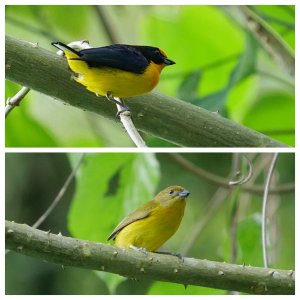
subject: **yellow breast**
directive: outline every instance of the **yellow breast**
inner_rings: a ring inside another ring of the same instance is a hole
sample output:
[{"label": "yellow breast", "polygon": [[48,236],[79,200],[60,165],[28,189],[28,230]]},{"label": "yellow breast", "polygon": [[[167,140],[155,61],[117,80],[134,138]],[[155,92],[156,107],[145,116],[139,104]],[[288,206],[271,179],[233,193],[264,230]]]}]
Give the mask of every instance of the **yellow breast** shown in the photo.
[{"label": "yellow breast", "polygon": [[120,232],[116,237],[115,244],[120,247],[124,248],[128,248],[132,245],[141,248],[145,248],[149,251],[155,251],[165,243],[177,230],[179,226],[182,219],[184,213],[185,203],[186,203],[184,199],[180,199],[169,206],[163,206],[159,205],[153,210],[150,216],[144,219],[136,221],[128,225],[120,231]]}]

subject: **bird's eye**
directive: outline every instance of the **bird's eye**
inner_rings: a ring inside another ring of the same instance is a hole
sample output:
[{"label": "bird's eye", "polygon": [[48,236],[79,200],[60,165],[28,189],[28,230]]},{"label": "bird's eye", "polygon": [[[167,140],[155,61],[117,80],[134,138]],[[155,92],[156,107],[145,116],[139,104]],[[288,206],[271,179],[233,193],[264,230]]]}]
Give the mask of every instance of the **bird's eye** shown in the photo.
[{"label": "bird's eye", "polygon": [[174,192],[174,190],[170,190],[169,193],[171,196]]}]

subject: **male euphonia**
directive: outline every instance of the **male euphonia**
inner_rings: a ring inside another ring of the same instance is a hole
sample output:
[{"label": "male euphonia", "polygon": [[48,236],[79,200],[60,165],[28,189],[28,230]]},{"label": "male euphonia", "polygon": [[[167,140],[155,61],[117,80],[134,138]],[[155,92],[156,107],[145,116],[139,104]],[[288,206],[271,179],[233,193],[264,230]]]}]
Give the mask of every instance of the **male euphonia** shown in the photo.
[{"label": "male euphonia", "polygon": [[63,51],[67,59],[69,67],[76,75],[75,80],[86,87],[90,91],[98,95],[105,96],[110,100],[122,106],[123,108],[128,109],[123,103],[115,99],[140,95],[148,93],[156,86],[159,81],[161,71],[165,66],[175,64],[175,62],[169,59],[164,51],[156,47],[127,45],[123,44],[117,44],[96,48],[91,48],[78,51],[60,42],[53,42],[52,45]]},{"label": "male euphonia", "polygon": [[165,243],[177,230],[181,222],[184,213],[186,201],[185,200],[190,193],[189,191],[180,186],[170,186],[160,192],[150,201],[137,209],[121,221],[113,231],[107,240],[114,239],[116,246],[123,248],[131,248],[137,250],[155,251]]}]

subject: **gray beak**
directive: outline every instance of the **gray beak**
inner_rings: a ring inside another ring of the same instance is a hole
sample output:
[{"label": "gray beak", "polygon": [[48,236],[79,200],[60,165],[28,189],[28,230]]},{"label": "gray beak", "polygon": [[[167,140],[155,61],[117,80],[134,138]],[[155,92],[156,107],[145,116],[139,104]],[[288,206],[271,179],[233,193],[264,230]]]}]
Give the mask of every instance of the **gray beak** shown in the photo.
[{"label": "gray beak", "polygon": [[191,191],[185,190],[184,190],[180,192],[179,191],[178,196],[179,196],[184,198],[188,196],[189,196],[190,192]]}]

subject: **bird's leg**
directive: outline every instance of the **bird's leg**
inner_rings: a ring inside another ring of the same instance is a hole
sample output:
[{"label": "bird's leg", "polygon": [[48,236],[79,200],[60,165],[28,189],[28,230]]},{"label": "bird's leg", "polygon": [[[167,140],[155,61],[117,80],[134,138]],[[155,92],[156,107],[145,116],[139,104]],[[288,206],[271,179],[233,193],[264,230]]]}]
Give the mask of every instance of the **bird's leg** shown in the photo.
[{"label": "bird's leg", "polygon": [[146,248],[139,247],[133,246],[135,245],[131,245],[128,247],[134,250],[139,251],[145,254],[148,254],[148,252]]},{"label": "bird's leg", "polygon": [[130,110],[129,107],[125,105],[124,101],[120,98],[118,99],[120,100],[115,99],[112,95],[112,93],[108,91],[106,94],[106,98],[110,101],[122,107],[123,109],[117,112],[117,116],[118,118],[120,114],[125,112],[129,112],[130,114]]}]

